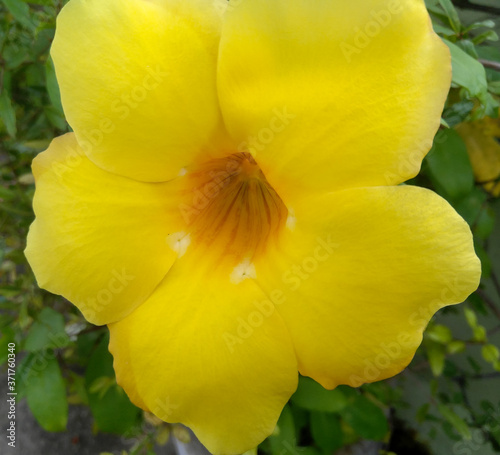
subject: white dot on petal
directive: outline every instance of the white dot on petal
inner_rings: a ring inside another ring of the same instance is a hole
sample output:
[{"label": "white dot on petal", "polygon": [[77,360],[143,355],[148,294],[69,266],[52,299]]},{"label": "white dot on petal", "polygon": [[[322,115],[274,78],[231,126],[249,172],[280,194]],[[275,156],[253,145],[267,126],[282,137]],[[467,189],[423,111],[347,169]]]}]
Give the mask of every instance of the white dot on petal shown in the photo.
[{"label": "white dot on petal", "polygon": [[178,257],[182,257],[186,252],[191,242],[190,235],[183,232],[180,232],[169,235],[167,238],[167,242],[170,247],[173,251],[177,253]]},{"label": "white dot on petal", "polygon": [[255,279],[257,277],[255,267],[253,263],[246,259],[235,267],[232,272],[230,276],[230,281],[235,284],[239,283],[246,279],[253,278]]},{"label": "white dot on petal", "polygon": [[292,231],[295,229],[296,223],[296,219],[295,214],[293,209],[289,208],[288,209],[288,214],[286,222],[286,228]]}]

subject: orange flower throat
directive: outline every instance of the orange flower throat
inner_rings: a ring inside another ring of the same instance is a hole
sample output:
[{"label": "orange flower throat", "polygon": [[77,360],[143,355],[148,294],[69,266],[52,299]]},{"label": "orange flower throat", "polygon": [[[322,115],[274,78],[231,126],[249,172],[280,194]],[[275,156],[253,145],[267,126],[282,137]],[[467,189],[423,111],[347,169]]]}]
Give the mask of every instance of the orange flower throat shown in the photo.
[{"label": "orange flower throat", "polygon": [[235,153],[223,158],[211,160],[197,167],[186,175],[187,188],[182,192],[184,201],[180,208],[189,233],[196,243],[200,242],[219,251],[223,256],[234,258],[235,264],[244,259],[253,260],[255,256],[263,253],[269,244],[276,240],[287,219],[288,211],[285,205],[275,190],[269,183],[251,154],[247,153]]}]

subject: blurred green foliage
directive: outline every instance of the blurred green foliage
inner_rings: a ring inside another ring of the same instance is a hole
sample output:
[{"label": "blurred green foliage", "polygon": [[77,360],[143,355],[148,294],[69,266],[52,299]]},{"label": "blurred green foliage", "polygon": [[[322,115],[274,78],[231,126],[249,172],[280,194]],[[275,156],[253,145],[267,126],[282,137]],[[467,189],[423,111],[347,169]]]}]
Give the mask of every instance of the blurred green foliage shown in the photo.
[{"label": "blurred green foliage", "polygon": [[[259,447],[263,453],[273,455],[288,453],[310,455],[330,454],[361,439],[380,441],[384,454],[435,453],[433,440],[444,434],[449,453],[462,454],[500,452],[500,355],[497,336],[500,331],[500,262],[491,254],[492,236],[500,209],[499,201],[475,181],[466,143],[453,128],[462,123],[498,117],[500,86],[500,50],[490,44],[498,39],[492,20],[463,24],[450,0],[427,0],[435,29],[450,49],[453,60],[453,83],[443,115],[442,127],[418,177],[408,183],[431,188],[449,201],[471,226],[483,267],[483,282],[480,289],[463,305],[445,309],[428,327],[421,347],[409,368],[396,378],[362,386],[358,389],[342,386],[329,392],[310,379],[301,378],[298,390],[282,413],[275,432]],[[182,427],[166,424],[136,408],[116,382],[109,352],[107,328],[90,326],[70,303],[38,288],[23,254],[28,227],[34,217],[31,205],[34,188],[30,167],[33,157],[48,146],[51,139],[69,130],[64,118],[54,68],[48,54],[55,29],[55,18],[65,2],[60,0],[0,0],[0,226],[1,231],[0,246],[0,364],[6,366],[8,342],[16,342],[18,359],[16,385],[19,399],[25,399],[38,423],[47,431],[65,431],[69,405],[89,406],[93,416],[95,430],[123,435],[136,441],[129,454],[153,453],[154,443],[164,444],[172,433],[179,441],[190,437]],[[469,392],[477,384],[485,384],[494,392],[478,402]],[[417,383],[424,390],[425,402],[412,399],[412,386]]]}]

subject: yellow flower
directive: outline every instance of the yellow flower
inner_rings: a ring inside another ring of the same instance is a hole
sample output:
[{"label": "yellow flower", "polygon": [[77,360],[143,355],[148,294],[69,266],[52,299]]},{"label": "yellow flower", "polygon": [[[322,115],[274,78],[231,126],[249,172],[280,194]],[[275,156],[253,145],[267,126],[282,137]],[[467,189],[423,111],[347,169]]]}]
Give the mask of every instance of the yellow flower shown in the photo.
[{"label": "yellow flower", "polygon": [[449,51],[433,32],[422,0],[320,0],[233,0],[229,3],[207,0],[71,0],[60,15],[52,51],[65,112],[74,132],[56,139],[34,162],[36,219],[31,228],[26,253],[41,287],[66,297],[94,324],[108,324],[117,379],[134,403],[167,421],[186,423],[213,453],[240,453],[255,446],[272,432],[282,408],[296,388],[298,371],[329,387],[382,380],[401,371],[411,360],[429,320],[440,307],[463,301],[478,285],[480,270],[468,226],[444,200],[426,189],[397,185],[416,175],[438,127],[451,76]]},{"label": "yellow flower", "polygon": [[473,122],[462,123],[455,128],[465,142],[475,177],[476,181],[483,184],[484,189],[496,197],[500,197],[500,145],[498,141],[500,138],[500,120],[487,117]]}]

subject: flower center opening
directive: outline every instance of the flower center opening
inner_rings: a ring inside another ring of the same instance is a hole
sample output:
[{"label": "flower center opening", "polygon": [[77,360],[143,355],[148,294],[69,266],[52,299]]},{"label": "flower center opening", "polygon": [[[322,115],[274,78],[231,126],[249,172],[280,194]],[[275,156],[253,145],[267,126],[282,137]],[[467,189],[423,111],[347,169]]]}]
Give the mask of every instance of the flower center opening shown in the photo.
[{"label": "flower center opening", "polygon": [[288,211],[282,200],[269,183],[253,157],[248,153],[235,153],[223,158],[210,160],[195,168],[185,175],[187,185],[182,192],[184,202],[181,207],[181,212],[193,242],[202,243],[212,249],[219,257],[223,256],[231,259],[234,265],[243,260],[253,261],[255,257],[263,253],[270,244],[276,241],[286,222]]}]

